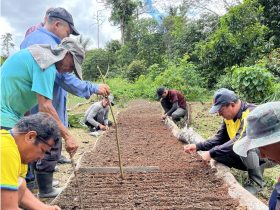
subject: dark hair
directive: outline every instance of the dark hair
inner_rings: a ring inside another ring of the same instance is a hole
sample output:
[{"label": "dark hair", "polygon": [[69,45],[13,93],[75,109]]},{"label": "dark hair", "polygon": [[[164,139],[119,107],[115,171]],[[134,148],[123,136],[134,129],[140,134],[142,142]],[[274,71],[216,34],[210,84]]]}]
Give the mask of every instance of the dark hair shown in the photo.
[{"label": "dark hair", "polygon": [[34,144],[38,144],[43,138],[46,142],[47,141],[52,138],[55,142],[59,140],[60,136],[60,132],[58,128],[58,126],[56,122],[51,116],[46,113],[39,112],[39,113],[28,116],[21,118],[15,126],[16,131],[21,132],[37,131],[37,137]]}]

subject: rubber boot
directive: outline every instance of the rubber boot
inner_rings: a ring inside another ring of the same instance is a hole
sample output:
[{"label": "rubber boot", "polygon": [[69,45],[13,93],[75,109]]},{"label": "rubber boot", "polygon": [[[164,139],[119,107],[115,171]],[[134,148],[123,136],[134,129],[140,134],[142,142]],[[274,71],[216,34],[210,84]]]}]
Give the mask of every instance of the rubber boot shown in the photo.
[{"label": "rubber boot", "polygon": [[51,172],[43,172],[35,171],[36,181],[37,179],[37,184],[39,189],[38,196],[40,198],[52,198],[57,196],[57,195],[61,193],[62,189],[63,188],[55,188],[52,186],[53,182],[53,173]]},{"label": "rubber boot", "polygon": [[250,169],[248,170],[248,174],[249,180],[245,183],[244,188],[252,194],[255,195],[262,190],[263,186],[264,186],[263,179],[263,171],[261,167],[259,167],[255,169]]}]

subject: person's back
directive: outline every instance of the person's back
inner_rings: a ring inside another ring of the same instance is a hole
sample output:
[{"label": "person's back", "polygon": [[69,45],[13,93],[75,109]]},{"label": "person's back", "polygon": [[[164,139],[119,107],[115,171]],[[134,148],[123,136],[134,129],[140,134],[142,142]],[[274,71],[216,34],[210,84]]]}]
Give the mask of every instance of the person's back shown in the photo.
[{"label": "person's back", "polygon": [[[55,65],[52,65],[43,71],[41,69],[32,56],[32,55],[27,48],[16,53],[7,59],[4,63],[1,68],[1,126],[6,127],[13,127],[18,120],[23,117],[24,113],[33,106],[37,104],[36,93],[40,93],[46,97],[52,99],[53,88],[56,72]],[[43,86],[38,84],[40,83],[42,84],[46,83],[49,85]],[[47,81],[54,81],[51,83]]]}]

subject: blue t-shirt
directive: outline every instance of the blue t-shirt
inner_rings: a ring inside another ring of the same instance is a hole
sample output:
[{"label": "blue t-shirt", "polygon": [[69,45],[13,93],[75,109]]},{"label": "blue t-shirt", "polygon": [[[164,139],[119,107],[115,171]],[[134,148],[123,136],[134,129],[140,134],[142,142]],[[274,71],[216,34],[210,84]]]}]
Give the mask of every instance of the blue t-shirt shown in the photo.
[{"label": "blue t-shirt", "polygon": [[5,61],[0,70],[1,72],[1,126],[8,127],[13,127],[24,114],[26,112],[35,105],[37,104],[37,98],[36,94],[39,94],[51,100],[52,100],[53,96],[53,88],[56,74],[56,70],[55,65],[52,65],[46,69],[42,70],[32,56],[28,49],[23,49],[25,50],[21,50],[10,57]]}]

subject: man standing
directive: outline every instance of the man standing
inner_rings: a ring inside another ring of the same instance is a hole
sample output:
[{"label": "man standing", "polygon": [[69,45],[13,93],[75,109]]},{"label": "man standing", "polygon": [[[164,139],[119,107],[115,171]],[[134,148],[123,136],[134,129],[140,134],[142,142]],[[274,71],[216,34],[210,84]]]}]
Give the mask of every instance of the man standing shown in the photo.
[{"label": "man standing", "polygon": [[[251,149],[259,148],[261,156],[268,159],[280,164],[280,102],[270,102],[259,106],[250,113],[247,119],[247,126],[246,130],[247,132],[247,136],[239,140],[233,145],[233,149],[238,155],[246,157]],[[280,177],[270,198],[269,205],[270,210],[280,210]]]},{"label": "man standing", "polygon": [[244,187],[253,194],[255,194],[263,188],[263,170],[259,165],[265,163],[265,161],[259,159],[259,151],[255,149],[249,151],[247,158],[242,158],[234,153],[232,148],[235,141],[245,136],[246,136],[246,120],[248,115],[255,107],[255,105],[241,101],[234,92],[225,88],[221,89],[217,90],[215,94],[212,108],[210,109],[210,113],[217,113],[224,118],[220,129],[215,136],[201,143],[188,145],[184,146],[185,152],[192,153],[199,151],[207,151],[202,154],[202,158],[208,161],[212,158],[219,162],[224,164],[229,167],[233,167],[240,170],[248,171],[249,180]]},{"label": "man standing", "polygon": [[112,94],[107,97],[102,97],[104,98],[100,101],[95,103],[89,107],[85,114],[84,123],[88,126],[90,131],[93,132],[99,130],[108,130],[110,125],[112,125],[112,124],[108,119],[109,108],[109,104],[114,105],[113,98]]},{"label": "man standing", "polygon": [[187,108],[186,101],[182,93],[176,90],[168,90],[167,88],[161,87],[157,89],[157,93],[158,99],[159,99],[164,110],[164,114],[161,119],[165,119],[167,116],[171,116],[172,120],[175,121],[179,121],[181,117],[182,119],[187,113]]},{"label": "man standing", "polygon": [[[51,46],[45,45],[35,45],[14,54],[5,61],[1,68],[1,117],[1,128],[8,129],[14,126],[19,119],[22,118],[26,111],[38,104],[39,111],[49,113],[56,120],[62,135],[66,142],[65,146],[68,153],[73,156],[78,147],[75,142],[74,138],[63,124],[52,104],[53,92],[53,87],[55,82],[56,72],[65,73],[74,71],[78,78],[82,78],[81,64],[82,64],[84,57],[84,52],[81,46],[76,43],[73,39],[65,38],[60,45],[52,49]],[[46,181],[52,181],[53,173],[42,173],[38,172],[38,176],[42,177],[42,183],[46,183]],[[39,197],[53,193],[53,189],[41,190],[39,182]],[[58,194],[60,191],[54,193]],[[57,142],[56,145],[61,143]]]},{"label": "man standing", "polygon": [[59,206],[52,206],[45,204],[36,198],[29,190],[26,186],[26,183],[24,178],[27,170],[27,163],[43,158],[45,152],[50,150],[50,149],[60,137],[58,126],[55,120],[46,113],[40,113],[21,118],[12,130],[0,130],[0,136],[1,140],[0,149],[0,159],[1,163],[0,172],[1,204],[1,209],[18,209],[23,208],[35,210],[60,210]]},{"label": "man standing", "polygon": [[[38,44],[49,44],[53,47],[60,43],[63,38],[71,36],[69,34],[76,35],[80,34],[74,26],[72,15],[68,11],[63,8],[58,7],[53,9],[48,13],[46,22],[43,27],[40,27],[35,31],[29,34],[24,40],[21,44],[21,49],[25,48],[31,45]],[[68,119],[66,106],[67,102],[67,92],[80,97],[89,99],[92,94],[96,93],[102,95],[109,95],[110,90],[108,85],[102,84],[97,85],[90,82],[80,80],[72,74],[60,74],[58,73],[55,80],[53,98],[53,105],[65,127],[68,127]],[[52,148],[51,152],[46,154],[45,158],[39,161],[35,165],[35,169],[37,173],[41,172],[52,174],[58,161],[61,163],[66,163],[70,161],[61,155],[61,142]],[[41,196],[49,196],[53,197],[57,195],[59,191],[58,188],[53,188],[53,194],[41,194]],[[36,113],[38,110],[38,106],[32,109],[31,113]],[[36,179],[36,180],[40,179],[40,174]]]}]

